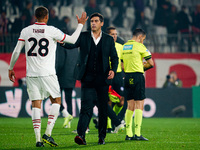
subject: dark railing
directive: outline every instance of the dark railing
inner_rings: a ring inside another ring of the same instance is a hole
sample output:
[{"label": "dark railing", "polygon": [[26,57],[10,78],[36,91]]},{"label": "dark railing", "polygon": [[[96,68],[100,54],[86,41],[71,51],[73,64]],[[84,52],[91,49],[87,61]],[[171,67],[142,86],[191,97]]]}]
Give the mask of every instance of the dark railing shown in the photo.
[{"label": "dark railing", "polygon": [[16,44],[19,37],[19,35],[17,34],[9,34],[5,35],[0,35],[0,53],[9,53],[13,52],[14,49]]},{"label": "dark railing", "polygon": [[[200,35],[185,34],[183,35],[177,34],[161,35],[151,34],[147,34],[146,41],[145,39],[144,44],[151,52],[158,53],[177,53],[181,52],[188,53],[200,53]],[[126,41],[131,39],[132,37],[131,33],[125,34],[127,33],[120,32],[119,35]]]},{"label": "dark railing", "polygon": [[[175,53],[179,52],[190,53],[200,53],[200,35],[192,35],[187,34],[183,35],[178,34],[174,35],[173,34],[167,35],[162,35],[148,34],[146,39],[144,42],[145,46],[153,53]],[[20,34],[9,34],[5,35],[0,35],[0,53],[11,53],[14,49],[18,39],[19,35]],[[132,38],[132,37],[131,33],[127,32],[119,32],[119,36],[123,38],[125,42]],[[21,51],[24,52],[24,51],[25,50]]]}]

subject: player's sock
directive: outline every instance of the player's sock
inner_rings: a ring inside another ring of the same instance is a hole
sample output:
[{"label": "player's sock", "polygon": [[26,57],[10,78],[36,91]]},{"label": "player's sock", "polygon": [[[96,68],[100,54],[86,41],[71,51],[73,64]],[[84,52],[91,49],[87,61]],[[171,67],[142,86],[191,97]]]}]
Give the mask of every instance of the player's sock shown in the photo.
[{"label": "player's sock", "polygon": [[39,142],[41,142],[41,132],[40,134],[41,130],[41,117],[40,113],[41,109],[34,107],[32,109],[32,120],[35,134],[36,138],[36,143]]},{"label": "player's sock", "polygon": [[47,136],[51,136],[52,131],[56,120],[57,119],[60,107],[60,104],[55,103],[53,104],[52,105],[50,112],[48,116],[48,120],[47,127],[45,133]]},{"label": "player's sock", "polygon": [[126,129],[126,135],[130,136],[128,137],[133,137],[132,126],[132,125],[133,111],[132,111],[128,109],[127,108],[125,115]]},{"label": "player's sock", "polygon": [[69,128],[71,128],[71,121],[70,121],[67,126]]},{"label": "player's sock", "polygon": [[111,120],[108,116],[107,123],[107,129],[112,128],[111,121]]},{"label": "player's sock", "polygon": [[124,106],[119,107],[116,103],[113,108],[113,110],[116,114],[117,116],[119,113],[123,107]]},{"label": "player's sock", "polygon": [[142,117],[143,111],[140,109],[136,109],[135,112],[134,120],[135,132],[136,135],[139,136],[141,135],[141,131]]},{"label": "player's sock", "polygon": [[63,109],[62,112],[64,118],[67,118],[69,115],[68,111],[65,109]]}]

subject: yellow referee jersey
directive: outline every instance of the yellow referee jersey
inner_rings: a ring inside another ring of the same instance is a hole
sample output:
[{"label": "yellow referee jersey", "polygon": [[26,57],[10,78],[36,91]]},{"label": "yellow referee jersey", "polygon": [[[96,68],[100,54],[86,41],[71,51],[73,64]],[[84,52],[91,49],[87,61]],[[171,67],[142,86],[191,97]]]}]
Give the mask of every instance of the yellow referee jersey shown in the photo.
[{"label": "yellow referee jersey", "polygon": [[124,69],[125,73],[129,73],[138,72],[144,73],[143,62],[143,57],[146,60],[150,59],[152,57],[150,51],[141,43],[137,42],[134,40],[129,40],[128,42],[123,45],[123,50],[122,57],[124,65]]},{"label": "yellow referee jersey", "polygon": [[118,60],[119,63],[118,64],[117,72],[121,72],[122,70],[121,66],[122,54],[123,50],[121,49],[123,49],[123,45],[116,42],[115,41],[115,46],[117,53],[119,59]]}]

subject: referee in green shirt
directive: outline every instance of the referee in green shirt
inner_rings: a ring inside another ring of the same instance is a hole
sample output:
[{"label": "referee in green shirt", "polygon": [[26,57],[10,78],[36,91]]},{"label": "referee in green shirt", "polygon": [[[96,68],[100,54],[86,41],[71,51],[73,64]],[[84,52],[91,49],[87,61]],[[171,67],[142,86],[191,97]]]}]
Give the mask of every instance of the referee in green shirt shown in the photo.
[{"label": "referee in green shirt", "polygon": [[[145,40],[146,36],[146,34],[144,30],[140,29],[136,29],[133,33],[133,38],[123,45],[123,52],[122,56],[124,65],[124,71],[126,75],[125,78],[125,85],[124,90],[128,105],[125,116],[126,128],[126,136],[125,140],[148,140],[141,135],[141,131],[142,117],[144,105],[145,93],[145,84],[144,71],[145,71],[153,67],[154,65],[150,51],[143,45],[143,41]],[[135,135],[133,135],[132,126],[132,121],[134,110],[135,112],[134,121],[135,131]],[[143,62],[143,57],[146,61]]]}]

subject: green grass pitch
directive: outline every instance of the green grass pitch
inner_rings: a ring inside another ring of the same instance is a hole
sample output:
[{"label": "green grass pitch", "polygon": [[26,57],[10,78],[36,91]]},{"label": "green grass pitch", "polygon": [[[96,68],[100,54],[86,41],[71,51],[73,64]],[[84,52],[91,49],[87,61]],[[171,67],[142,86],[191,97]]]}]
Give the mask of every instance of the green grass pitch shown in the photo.
[{"label": "green grass pitch", "polygon": [[[117,134],[107,134],[105,141],[106,141],[106,145],[98,145],[98,132],[95,128],[93,123],[91,120],[90,127],[90,132],[86,136],[87,145],[77,145],[74,141],[74,137],[77,135],[71,132],[76,129],[78,120],[78,118],[74,118],[71,125],[71,129],[62,128],[63,118],[59,117],[55,124],[52,136],[57,143],[58,143],[59,147],[51,147],[45,143],[45,148],[35,148],[35,137],[31,118],[4,118],[0,117],[0,149],[14,149],[18,150],[25,149],[29,150],[36,149],[66,149],[73,150],[71,149],[90,150],[98,150],[102,149],[107,150],[130,150],[135,149],[140,150],[154,150],[156,149],[161,150],[165,149],[169,150],[180,149],[189,149],[196,150],[200,149],[200,119],[190,118],[144,118],[142,128],[142,135],[150,140],[148,141],[125,141],[125,131],[122,131]],[[42,127],[41,134],[44,134],[47,122],[47,118],[42,118]]]}]

